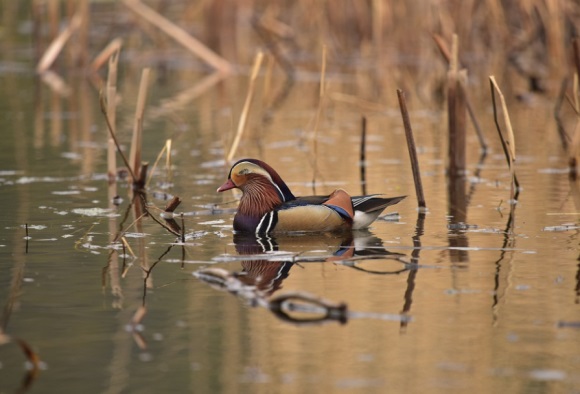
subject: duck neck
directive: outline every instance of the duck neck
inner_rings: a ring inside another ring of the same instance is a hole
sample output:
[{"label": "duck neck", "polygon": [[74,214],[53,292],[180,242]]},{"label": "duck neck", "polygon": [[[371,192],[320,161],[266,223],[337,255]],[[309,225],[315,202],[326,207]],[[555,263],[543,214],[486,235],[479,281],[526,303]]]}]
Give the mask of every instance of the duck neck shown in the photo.
[{"label": "duck neck", "polygon": [[257,178],[245,184],[242,190],[243,194],[239,202],[238,213],[242,215],[256,218],[260,218],[265,214],[280,206],[283,202],[276,188],[267,180],[259,178]]}]

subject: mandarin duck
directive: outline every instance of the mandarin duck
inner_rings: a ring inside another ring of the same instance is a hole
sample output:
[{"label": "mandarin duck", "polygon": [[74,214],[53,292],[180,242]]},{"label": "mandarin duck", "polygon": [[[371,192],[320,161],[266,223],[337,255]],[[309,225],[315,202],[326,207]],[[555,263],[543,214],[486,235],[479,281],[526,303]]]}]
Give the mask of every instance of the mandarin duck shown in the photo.
[{"label": "mandarin duck", "polygon": [[230,170],[227,181],[217,189],[217,193],[236,188],[243,191],[233,225],[235,231],[258,234],[293,232],[312,232],[343,231],[366,228],[375,221],[384,209],[399,202],[407,196],[388,197],[378,194],[351,197],[346,191],[339,189],[326,196],[315,196],[295,197],[278,173],[270,166],[264,162],[256,159],[242,159],[235,163]]}]

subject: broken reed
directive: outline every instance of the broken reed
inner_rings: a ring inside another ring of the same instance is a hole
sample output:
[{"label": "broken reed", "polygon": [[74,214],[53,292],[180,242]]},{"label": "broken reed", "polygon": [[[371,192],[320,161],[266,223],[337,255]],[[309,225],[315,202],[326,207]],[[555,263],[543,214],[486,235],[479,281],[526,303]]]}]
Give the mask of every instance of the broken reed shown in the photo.
[{"label": "broken reed", "polygon": [[146,186],[149,185],[153,175],[159,162],[164,153],[166,157],[165,166],[166,183],[170,183],[172,178],[171,163],[171,152],[172,140],[167,138],[166,142],[157,157],[155,161],[147,179]]},{"label": "broken reed", "polygon": [[409,116],[406,103],[405,94],[401,89],[397,89],[397,94],[402,117],[411,164],[419,210],[421,211],[426,209],[426,203],[424,195],[416,149]]},{"label": "broken reed", "polygon": [[[512,207],[515,203],[519,193],[519,183],[515,171],[515,162],[516,158],[515,151],[515,140],[512,126],[504,96],[496,82],[494,76],[489,76],[493,108],[494,120],[506,159],[510,172],[511,179],[510,188],[510,203]],[[507,135],[507,140],[505,137],[499,122],[496,101],[496,91],[500,100],[503,116],[504,124]]]}]

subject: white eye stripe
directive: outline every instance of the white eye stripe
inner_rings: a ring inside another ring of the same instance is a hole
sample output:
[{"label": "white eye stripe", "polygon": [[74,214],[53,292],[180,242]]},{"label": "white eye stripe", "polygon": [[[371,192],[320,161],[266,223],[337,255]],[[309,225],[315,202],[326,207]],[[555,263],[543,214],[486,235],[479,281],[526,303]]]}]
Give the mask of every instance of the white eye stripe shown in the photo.
[{"label": "white eye stripe", "polygon": [[282,201],[283,202],[287,202],[286,198],[284,194],[280,188],[273,180],[271,175],[266,170],[259,166],[255,164],[250,162],[245,161],[237,165],[243,164],[247,166],[247,167],[241,169],[238,173],[238,175],[245,175],[251,173],[259,174],[267,178],[271,184],[275,187]]}]

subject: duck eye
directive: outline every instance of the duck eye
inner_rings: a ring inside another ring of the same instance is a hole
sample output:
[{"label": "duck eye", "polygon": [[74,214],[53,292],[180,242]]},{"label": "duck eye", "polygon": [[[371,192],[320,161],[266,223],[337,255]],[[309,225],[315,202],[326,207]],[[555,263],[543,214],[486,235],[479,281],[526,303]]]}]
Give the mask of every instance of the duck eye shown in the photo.
[{"label": "duck eye", "polygon": [[241,170],[240,170],[238,174],[240,175],[244,175],[249,173],[250,172],[249,169],[245,168]]}]

